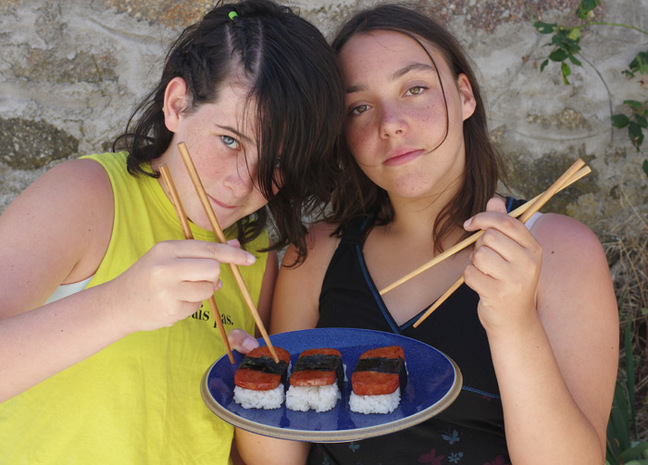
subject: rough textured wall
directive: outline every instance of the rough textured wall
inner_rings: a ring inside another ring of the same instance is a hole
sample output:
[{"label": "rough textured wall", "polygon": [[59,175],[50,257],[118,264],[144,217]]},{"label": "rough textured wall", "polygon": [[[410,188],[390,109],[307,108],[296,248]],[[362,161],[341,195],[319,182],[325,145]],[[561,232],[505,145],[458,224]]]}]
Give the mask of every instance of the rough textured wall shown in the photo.
[{"label": "rough textured wall", "polygon": [[[611,129],[610,114],[621,112],[623,99],[646,99],[647,85],[620,74],[639,51],[648,51],[648,36],[627,29],[604,26],[587,30],[581,43],[583,67],[572,66],[571,86],[563,85],[555,63],[540,73],[539,65],[549,52],[547,36],[541,36],[531,25],[536,18],[564,23],[572,19],[579,0],[454,0],[418,1],[420,5],[441,18],[462,42],[476,63],[489,108],[492,137],[501,145],[513,169],[512,184],[519,187],[520,195],[530,197],[542,191],[579,156],[586,160],[594,172],[552,201],[549,208],[571,214],[596,228],[597,220],[627,214],[631,205],[645,212],[648,205],[648,180],[641,170],[641,163],[648,155],[634,151],[624,130]],[[107,150],[124,125],[134,105],[158,77],[160,61],[170,40],[211,6],[211,1],[178,2],[169,0],[0,0],[0,212],[31,181],[54,163],[88,153]],[[358,5],[369,5],[368,1],[338,0],[292,0],[288,2],[330,36],[339,22]],[[648,31],[648,0],[607,0],[598,15],[608,22],[625,23]]]}]

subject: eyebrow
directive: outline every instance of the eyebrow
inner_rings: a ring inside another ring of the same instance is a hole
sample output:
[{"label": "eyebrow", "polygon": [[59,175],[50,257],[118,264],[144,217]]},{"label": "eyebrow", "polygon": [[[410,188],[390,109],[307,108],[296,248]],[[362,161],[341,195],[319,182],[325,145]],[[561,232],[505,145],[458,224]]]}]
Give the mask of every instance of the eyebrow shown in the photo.
[{"label": "eyebrow", "polygon": [[218,128],[224,129],[229,131],[233,133],[238,137],[244,141],[248,143],[252,143],[253,142],[251,138],[242,133],[236,129],[230,126],[225,125],[215,124]]},{"label": "eyebrow", "polygon": [[[389,76],[389,80],[395,80],[413,71],[430,71],[436,73],[436,68],[431,65],[423,63],[413,63],[397,70]],[[362,91],[367,90],[367,86],[364,84],[358,84],[360,85],[351,86],[346,89],[346,93],[348,94]]]}]

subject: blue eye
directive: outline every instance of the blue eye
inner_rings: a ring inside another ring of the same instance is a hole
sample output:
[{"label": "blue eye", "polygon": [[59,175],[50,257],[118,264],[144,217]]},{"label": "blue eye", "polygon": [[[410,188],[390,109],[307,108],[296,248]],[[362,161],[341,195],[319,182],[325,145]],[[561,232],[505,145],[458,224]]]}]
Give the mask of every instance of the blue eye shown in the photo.
[{"label": "blue eye", "polygon": [[222,142],[228,147],[234,150],[239,150],[240,146],[239,142],[235,139],[229,136],[223,135],[221,138]]}]

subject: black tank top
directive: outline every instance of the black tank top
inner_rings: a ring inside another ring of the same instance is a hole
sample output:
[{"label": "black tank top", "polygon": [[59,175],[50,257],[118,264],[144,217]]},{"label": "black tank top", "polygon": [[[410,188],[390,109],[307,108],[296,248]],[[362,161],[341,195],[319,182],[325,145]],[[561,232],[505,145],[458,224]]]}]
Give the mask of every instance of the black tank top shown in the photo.
[{"label": "black tank top", "polygon": [[[372,224],[372,217],[359,217],[354,220],[344,233],[325,274],[319,301],[320,316],[317,327],[334,327],[361,328],[391,332],[419,340],[434,347],[452,358],[460,368],[463,378],[462,390],[453,404],[433,418],[408,429],[384,436],[348,443],[313,444],[308,464],[363,464],[367,465],[407,464],[506,465],[510,463],[505,440],[502,407],[486,334],[477,316],[478,295],[464,284],[417,328],[412,326],[420,314],[399,326],[389,314],[367,269],[362,250],[365,238]],[[509,201],[509,211],[520,203]]]}]

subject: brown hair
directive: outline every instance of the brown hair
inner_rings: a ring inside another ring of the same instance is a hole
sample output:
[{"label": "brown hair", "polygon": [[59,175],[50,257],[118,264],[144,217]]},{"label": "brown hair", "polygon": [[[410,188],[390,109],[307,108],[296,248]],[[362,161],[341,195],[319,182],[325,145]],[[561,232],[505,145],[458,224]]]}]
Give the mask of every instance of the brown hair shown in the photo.
[{"label": "brown hair", "polygon": [[[269,220],[274,220],[277,237],[272,248],[277,249],[291,243],[296,245],[301,259],[306,253],[305,227],[302,221],[303,214],[327,201],[333,184],[334,160],[330,155],[342,127],[344,112],[344,88],[335,53],[315,26],[294,13],[287,7],[268,0],[245,0],[237,3],[222,4],[209,11],[201,21],[186,28],[170,48],[159,83],[137,108],[129,120],[125,133],[118,137],[112,148],[129,150],[128,167],[132,174],[152,175],[146,169],[148,162],[162,155],[171,142],[173,134],[165,127],[162,110],[165,87],[175,77],[182,77],[187,84],[191,99],[191,111],[218,98],[217,91],[235,67],[240,67],[250,84],[248,98],[257,104],[258,184],[269,205],[235,223],[239,240],[244,244],[258,236]],[[277,168],[281,174],[282,185],[276,195],[273,190]]]},{"label": "brown hair", "polygon": [[[433,58],[421,40],[434,44],[443,54],[455,78],[462,73],[467,76],[471,84],[476,104],[475,112],[464,123],[464,135],[466,151],[466,161],[462,187],[455,196],[441,211],[434,225],[433,234],[437,251],[441,251],[443,240],[454,228],[476,213],[485,209],[487,201],[495,194],[498,182],[503,172],[503,168],[500,155],[491,142],[488,134],[486,114],[478,83],[463,48],[450,32],[433,19],[408,7],[394,4],[385,4],[356,13],[340,30],[332,44],[337,53],[354,35],[374,31],[394,31],[410,37],[423,48],[434,64]],[[374,184],[360,169],[342,139],[339,164],[345,175],[340,177],[331,201],[332,209],[326,220],[338,225],[337,234],[341,234],[354,216],[361,215],[375,215],[375,225],[389,224],[393,219],[394,212],[386,191]]]}]

